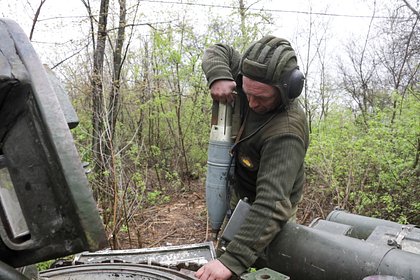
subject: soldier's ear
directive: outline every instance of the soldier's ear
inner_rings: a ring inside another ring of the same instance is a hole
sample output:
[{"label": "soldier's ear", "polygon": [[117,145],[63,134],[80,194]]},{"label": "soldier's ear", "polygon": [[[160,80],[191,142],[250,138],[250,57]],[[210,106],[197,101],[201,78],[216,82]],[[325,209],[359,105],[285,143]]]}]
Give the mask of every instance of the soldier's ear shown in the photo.
[{"label": "soldier's ear", "polygon": [[281,91],[283,91],[286,95],[288,99],[292,99],[296,98],[301,94],[303,87],[305,78],[303,74],[299,69],[298,67],[297,67],[292,70],[285,73],[281,78],[280,85]]}]

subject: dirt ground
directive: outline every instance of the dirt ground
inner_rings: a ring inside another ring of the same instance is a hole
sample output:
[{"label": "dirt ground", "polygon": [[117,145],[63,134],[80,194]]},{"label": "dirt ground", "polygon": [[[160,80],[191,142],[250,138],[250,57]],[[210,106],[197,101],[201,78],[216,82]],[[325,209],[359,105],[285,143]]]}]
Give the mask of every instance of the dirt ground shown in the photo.
[{"label": "dirt ground", "polygon": [[136,214],[130,228],[130,234],[126,233],[120,233],[120,249],[139,248],[148,248],[164,246],[188,244],[200,243],[212,239],[208,237],[207,224],[207,214],[205,202],[205,193],[203,188],[195,184],[190,191],[182,192],[175,192],[169,195],[172,198],[168,202],[151,206]]},{"label": "dirt ground", "polygon": [[207,214],[205,202],[205,196],[204,192],[193,191],[172,195],[171,201],[162,205],[158,205],[148,208],[142,213],[141,222],[139,229],[139,245],[146,248],[163,246],[189,244],[204,242],[208,239],[207,222]]},{"label": "dirt ground", "polygon": [[[120,249],[139,248],[148,248],[164,246],[190,244],[199,243],[207,241],[213,241],[213,236],[210,232],[207,217],[204,186],[200,184],[195,183],[188,192],[173,193],[169,202],[163,204],[155,205],[145,209],[136,215],[129,235],[123,233],[120,237]],[[325,218],[325,214],[327,210],[323,210],[320,204],[325,198],[321,199],[312,193],[306,194],[299,208],[297,216],[297,222],[303,224],[309,224],[314,218],[319,217]]]}]

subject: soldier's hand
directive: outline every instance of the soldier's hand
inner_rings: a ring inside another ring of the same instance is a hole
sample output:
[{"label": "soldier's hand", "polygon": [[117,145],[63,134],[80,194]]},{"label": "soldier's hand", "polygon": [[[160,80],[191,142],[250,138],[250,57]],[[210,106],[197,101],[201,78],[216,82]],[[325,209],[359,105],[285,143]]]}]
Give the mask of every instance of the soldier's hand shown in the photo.
[{"label": "soldier's hand", "polygon": [[200,280],[229,280],[232,276],[232,272],[226,267],[218,260],[213,260],[201,267],[195,274],[196,277]]},{"label": "soldier's hand", "polygon": [[217,80],[211,84],[210,91],[213,100],[223,103],[232,103],[234,100],[236,85],[235,81],[229,80]]}]

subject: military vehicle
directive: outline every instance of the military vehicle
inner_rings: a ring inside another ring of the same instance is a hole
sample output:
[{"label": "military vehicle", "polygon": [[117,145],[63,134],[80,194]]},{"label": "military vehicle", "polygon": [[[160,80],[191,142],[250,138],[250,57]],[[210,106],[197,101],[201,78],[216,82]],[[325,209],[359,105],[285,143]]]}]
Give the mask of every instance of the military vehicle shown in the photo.
[{"label": "military vehicle", "polygon": [[[49,279],[53,280],[72,279],[195,279],[193,273],[203,264],[215,258],[213,242],[154,248],[125,250],[109,250],[105,233],[79,156],[74,145],[70,130],[78,125],[78,118],[59,82],[51,71],[42,65],[27,37],[18,25],[12,20],[0,19],[0,272],[0,279]],[[308,226],[288,223],[274,241],[280,250],[267,253],[272,261],[266,268],[241,276],[242,279],[420,279],[420,229],[413,225],[403,225],[388,221],[351,214],[344,211],[337,210],[330,213],[325,220],[317,219]],[[72,255],[76,256],[71,260],[56,261],[52,268],[38,273],[31,265],[47,260],[58,259]]]}]

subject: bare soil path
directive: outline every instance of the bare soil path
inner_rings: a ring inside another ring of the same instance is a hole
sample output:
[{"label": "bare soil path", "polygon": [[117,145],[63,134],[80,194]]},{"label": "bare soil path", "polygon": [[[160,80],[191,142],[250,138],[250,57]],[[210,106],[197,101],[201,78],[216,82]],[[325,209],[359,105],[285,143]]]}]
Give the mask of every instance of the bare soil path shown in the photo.
[{"label": "bare soil path", "polygon": [[[134,221],[130,227],[130,234],[124,233],[120,235],[120,245],[121,249],[137,248],[148,248],[164,246],[190,244],[199,243],[211,240],[212,236],[208,229],[207,212],[205,200],[205,193],[204,186],[194,183],[188,192],[175,192],[169,195],[171,198],[169,202],[152,206],[145,209],[135,215]],[[325,218],[325,213],[329,213],[327,208],[332,209],[332,205],[325,205],[326,197],[318,197],[312,192],[305,195],[297,214],[297,222],[303,224],[309,224],[314,218],[319,217]]]}]

